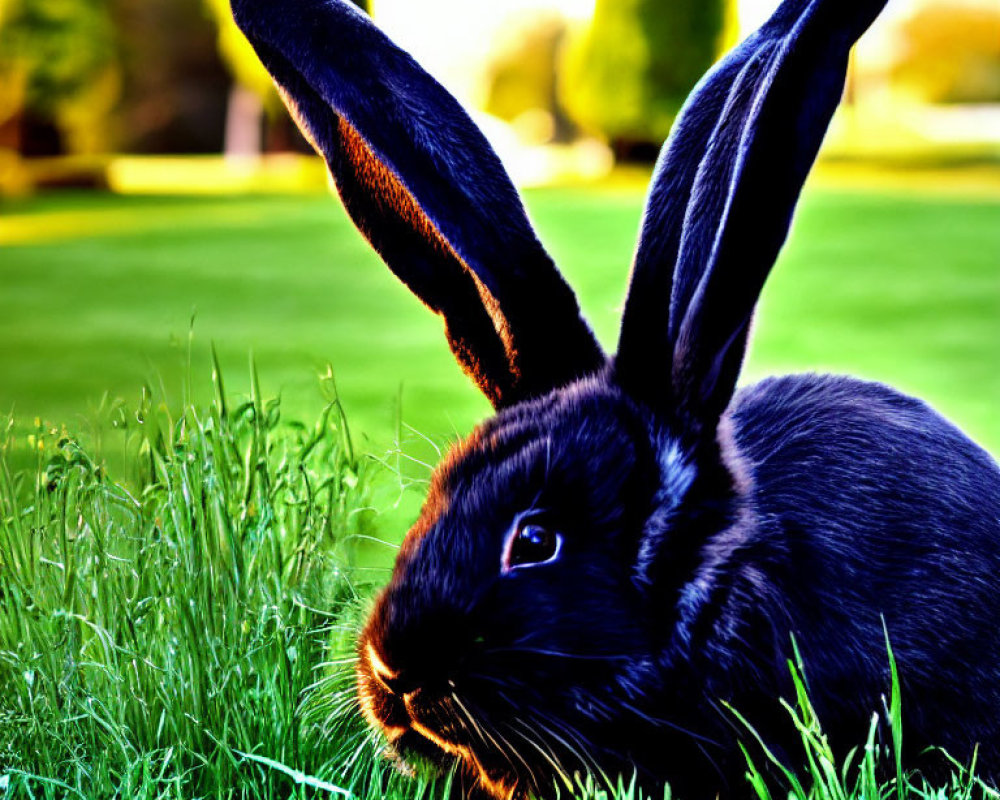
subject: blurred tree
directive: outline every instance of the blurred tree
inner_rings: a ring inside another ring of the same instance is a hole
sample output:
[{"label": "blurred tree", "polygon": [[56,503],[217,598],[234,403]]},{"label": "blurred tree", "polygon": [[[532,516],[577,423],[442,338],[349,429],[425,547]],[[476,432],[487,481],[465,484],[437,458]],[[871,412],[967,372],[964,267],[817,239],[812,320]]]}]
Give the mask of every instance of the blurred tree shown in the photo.
[{"label": "blurred tree", "polygon": [[494,50],[489,65],[485,109],[489,113],[523,128],[526,124],[541,128],[531,137],[537,140],[566,139],[576,130],[558,104],[556,78],[559,56],[567,31],[567,21],[558,13],[526,15],[515,24],[511,24],[504,38]]},{"label": "blurred tree", "polygon": [[560,98],[569,115],[583,127],[612,141],[619,157],[652,152],[666,136],[676,114],[691,88],[716,58],[732,27],[728,25],[731,0],[597,0],[591,26],[572,40],[566,50],[559,87]]},{"label": "blurred tree", "polygon": [[262,151],[263,112],[266,107],[273,112],[280,105],[270,77],[260,62],[252,47],[234,23],[229,0],[204,0],[206,6],[217,24],[219,51],[233,79],[227,106],[224,149],[227,155],[257,155]]},{"label": "blurred tree", "polygon": [[[263,151],[263,115],[266,110],[270,120],[274,140],[282,149],[289,148],[302,149],[301,140],[289,131],[289,121],[279,100],[270,76],[260,62],[252,47],[236,26],[232,16],[229,0],[203,0],[217,27],[219,52],[233,79],[227,106],[224,151],[230,155],[255,155]],[[369,12],[367,0],[353,0],[364,11]]]},{"label": "blurred tree", "polygon": [[923,6],[901,26],[901,54],[890,71],[892,79],[924,101],[936,103],[983,103],[1000,101],[1000,5],[967,5],[955,2],[939,3]]},{"label": "blurred tree", "polygon": [[269,75],[260,62],[252,47],[234,23],[230,6],[230,0],[204,0],[206,6],[217,26],[219,52],[235,81],[254,92],[263,99],[269,97],[273,92],[273,85]]},{"label": "blurred tree", "polygon": [[218,52],[215,30],[201,0],[110,0],[119,34],[123,76],[123,96],[116,113],[121,145],[126,151],[144,153],[219,153],[223,140],[226,101],[230,80]]},{"label": "blurred tree", "polygon": [[0,123],[6,130],[5,138],[12,147],[28,155],[54,155],[64,152],[96,152],[107,148],[112,134],[107,123],[108,113],[119,96],[120,73],[115,33],[106,0],[5,0],[0,10]]}]

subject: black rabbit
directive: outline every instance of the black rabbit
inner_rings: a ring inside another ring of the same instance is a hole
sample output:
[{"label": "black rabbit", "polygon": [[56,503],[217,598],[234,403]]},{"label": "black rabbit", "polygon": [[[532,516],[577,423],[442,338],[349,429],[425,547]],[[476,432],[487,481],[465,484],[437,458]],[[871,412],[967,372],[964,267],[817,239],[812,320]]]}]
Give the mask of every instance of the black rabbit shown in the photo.
[{"label": "black rabbit", "polygon": [[1000,776],[1000,472],[990,457],[926,405],[880,384],[814,374],[777,378],[734,392],[756,300],[786,235],[795,203],[842,91],[849,49],[882,8],[885,0],[786,0],[766,23],[718,64],[695,89],[661,155],[648,201],[615,357],[607,357],[580,316],[576,300],[538,241],[497,158],[456,101],[346,0],[233,0],[233,13],[329,167],[348,212],[395,273],[444,321],[453,353],[498,410],[437,468],[422,516],[405,539],[390,584],[378,598],[359,643],[358,687],[365,713],[401,755],[457,764],[468,791],[502,797],[549,794],[579,773],[636,774],[647,789],[667,783],[684,799],[746,791],[738,728],[725,705],[741,710],[777,754],[794,764],[796,736],[777,700],[791,692],[787,663],[794,639],[799,643],[819,715],[836,747],[860,744],[889,684],[886,630],[902,675],[906,748],[917,766],[925,746],[938,745],[965,762],[979,745],[979,769],[990,781]]}]

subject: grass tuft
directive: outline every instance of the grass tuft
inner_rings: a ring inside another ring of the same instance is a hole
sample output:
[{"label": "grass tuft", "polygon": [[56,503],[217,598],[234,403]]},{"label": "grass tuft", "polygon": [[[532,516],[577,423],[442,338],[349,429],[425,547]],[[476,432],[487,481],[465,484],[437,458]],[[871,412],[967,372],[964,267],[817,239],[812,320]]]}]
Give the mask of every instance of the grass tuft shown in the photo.
[{"label": "grass tuft", "polygon": [[25,443],[15,440],[12,423],[0,443],[0,773],[4,798],[63,797],[167,798],[172,797],[291,797],[330,784],[360,796],[376,796],[397,779],[377,763],[377,748],[353,712],[353,633],[366,592],[357,577],[358,543],[373,535],[369,496],[381,465],[356,454],[335,394],[313,426],[281,422],[279,403],[264,400],[254,374],[250,399],[230,405],[215,361],[215,402],[204,412],[189,407],[175,419],[146,392],[136,410],[118,409],[128,455],[129,482],[113,482],[76,440],[61,431],[37,426],[28,443],[36,457],[33,469],[12,470],[7,455]]},{"label": "grass tuft", "polygon": [[[1000,800],[1000,793],[977,778],[975,772],[975,760],[967,766],[949,758],[954,770],[947,785],[933,784],[918,772],[904,770],[900,680],[893,652],[886,634],[891,683],[888,703],[883,699],[883,711],[873,713],[866,742],[840,759],[835,755],[810,699],[804,666],[796,644],[793,658],[788,664],[795,691],[795,703],[781,701],[803,743],[804,763],[796,770],[779,759],[767,746],[746,719],[733,709],[729,709],[746,729],[769,764],[788,787],[787,800],[969,800],[974,796],[987,800]],[[757,800],[776,800],[761,764],[757,763],[747,747],[742,746],[748,767],[747,777]],[[880,742],[882,731],[887,731],[887,743]]]}]

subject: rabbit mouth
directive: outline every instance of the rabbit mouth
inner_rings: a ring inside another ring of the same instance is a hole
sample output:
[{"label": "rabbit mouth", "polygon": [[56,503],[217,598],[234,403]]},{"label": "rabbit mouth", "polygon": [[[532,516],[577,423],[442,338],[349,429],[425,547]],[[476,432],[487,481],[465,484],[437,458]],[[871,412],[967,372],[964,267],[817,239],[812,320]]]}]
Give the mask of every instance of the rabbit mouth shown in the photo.
[{"label": "rabbit mouth", "polygon": [[509,800],[524,797],[525,792],[518,777],[500,765],[494,755],[476,742],[474,731],[481,729],[457,695],[454,684],[449,681],[448,692],[438,692],[402,686],[394,682],[393,674],[380,658],[376,649],[369,642],[362,650],[358,666],[358,691],[364,716],[372,726],[382,731],[388,743],[388,753],[402,770],[407,771],[416,766],[429,766],[439,772],[445,772],[456,764],[489,796]]},{"label": "rabbit mouth", "polygon": [[[516,800],[527,796],[517,777],[491,763],[491,753],[483,753],[470,743],[457,743],[465,727],[452,718],[444,702],[437,708],[416,713],[411,712],[408,726],[390,728],[382,726],[389,741],[390,752],[397,758],[397,765],[406,771],[415,765],[427,765],[439,773],[444,773],[457,763],[460,769],[489,796],[501,800]],[[412,708],[416,703],[405,703]]]}]

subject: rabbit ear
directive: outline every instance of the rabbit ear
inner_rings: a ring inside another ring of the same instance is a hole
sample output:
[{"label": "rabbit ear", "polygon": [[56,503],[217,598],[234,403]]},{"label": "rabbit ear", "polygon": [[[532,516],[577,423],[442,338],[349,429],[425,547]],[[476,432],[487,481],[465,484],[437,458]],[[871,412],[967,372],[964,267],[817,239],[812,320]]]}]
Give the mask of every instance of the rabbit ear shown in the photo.
[{"label": "rabbit ear", "polygon": [[719,417],[731,399],[744,354],[751,317],[760,292],[788,232],[795,203],[842,93],[850,48],[881,10],[887,0],[785,0],[771,18],[704,77],[687,101],[658,161],[637,248],[616,359],[616,372],[626,389],[656,408],[673,408],[694,435],[713,435]]},{"label": "rabbit ear", "polygon": [[265,0],[231,0],[234,17],[274,79],[304,133],[325,158],[348,213],[390,268],[426,305],[444,318],[449,342],[457,359],[498,409],[547,391],[600,368],[606,359],[579,311],[576,299],[535,236],[520,199],[495,153],[455,99],[346,0],[289,0],[277,5]]}]

